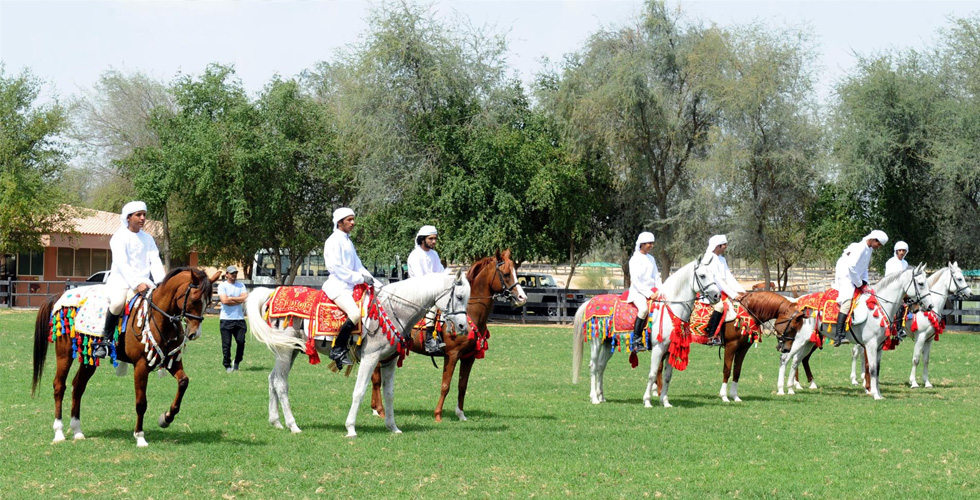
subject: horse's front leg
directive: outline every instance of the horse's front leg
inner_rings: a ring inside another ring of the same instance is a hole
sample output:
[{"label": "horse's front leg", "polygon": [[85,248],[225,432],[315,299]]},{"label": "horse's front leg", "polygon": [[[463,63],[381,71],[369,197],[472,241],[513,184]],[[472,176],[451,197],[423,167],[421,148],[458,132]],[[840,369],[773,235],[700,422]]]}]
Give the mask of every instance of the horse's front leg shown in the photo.
[{"label": "horse's front leg", "polygon": [[654,343],[651,347],[650,352],[651,356],[650,367],[643,397],[643,406],[648,408],[653,407],[652,400],[655,394],[659,395],[659,387],[657,383],[660,367],[660,363],[666,351],[666,346],[662,343]]},{"label": "horse's front leg", "polygon": [[730,396],[733,401],[739,402],[743,401],[738,397],[738,386],[741,368],[745,357],[751,345],[746,339],[740,339],[737,344],[737,347],[735,353],[733,369],[734,370],[732,380],[729,386]]},{"label": "horse's front leg", "polygon": [[802,358],[801,363],[804,369],[809,385],[809,389],[813,390],[818,388],[809,363],[811,357],[817,348],[815,344],[812,344],[808,349],[807,354]]},{"label": "horse's front leg", "polygon": [[662,375],[663,381],[660,396],[660,400],[663,407],[668,408],[673,406],[669,403],[668,394],[670,382],[672,377],[673,367],[669,362],[663,364],[663,371]]},{"label": "horse's front leg", "polygon": [[462,421],[466,421],[467,419],[463,411],[464,407],[464,402],[468,385],[468,380],[476,359],[475,355],[461,360],[460,360],[458,384],[458,401],[456,411],[457,418]]},{"label": "horse's front leg", "polygon": [[928,333],[917,333],[913,348],[912,367],[909,379],[910,388],[918,388],[919,386],[916,380],[916,371],[922,356],[924,345],[928,336]]},{"label": "horse's front leg", "polygon": [[[725,355],[724,353],[723,374],[723,382],[721,386],[720,395],[723,402],[730,402],[728,394],[728,385],[731,374],[736,352],[738,348],[738,344],[726,340],[724,345]],[[728,328],[726,324],[723,335],[727,334]]]},{"label": "horse's front leg", "polygon": [[791,356],[789,352],[785,353],[780,353],[780,363],[778,372],[777,385],[777,395],[785,395],[785,382],[786,370],[787,364]]},{"label": "horse's front leg", "polygon": [[922,368],[924,387],[927,388],[932,388],[933,386],[930,381],[929,376],[929,364],[931,353],[931,348],[933,345],[933,335],[929,334],[923,336],[928,338],[925,342],[923,349],[923,370]]},{"label": "horse's front leg", "polygon": [[170,374],[177,380],[177,392],[169,410],[163,413],[159,418],[158,423],[161,428],[167,428],[173,421],[180,410],[181,402],[189,384],[189,378],[184,371],[181,360],[173,362],[167,369]]},{"label": "horse's front leg", "polygon": [[143,423],[144,417],[147,407],[146,389],[149,372],[151,371],[145,359],[141,359],[134,367],[135,404],[137,416],[136,424],[133,435],[136,440],[138,447],[146,447],[148,444],[144,436]]},{"label": "horse's front leg", "polygon": [[857,378],[857,369],[859,356],[861,352],[861,346],[855,343],[852,349],[851,364],[851,385],[856,386],[860,385],[860,384]]},{"label": "horse's front leg", "polygon": [[397,365],[397,358],[380,365],[384,403],[384,415],[386,427],[393,433],[398,434],[403,432],[395,425],[393,406],[395,369]]},{"label": "horse's front leg", "polygon": [[880,392],[879,382],[881,355],[881,351],[878,344],[878,339],[875,338],[866,343],[865,350],[868,366],[868,372],[870,384],[869,389],[870,394],[877,400],[884,399]]},{"label": "horse's front leg", "polygon": [[789,371],[786,382],[789,387],[787,392],[790,396],[795,394],[796,379],[800,363],[802,362],[803,357],[802,353],[808,350],[812,343],[807,339],[799,339],[802,341],[798,344],[795,342],[789,354],[791,361]]},{"label": "horse's front leg", "polygon": [[[352,395],[352,403],[345,424],[345,426],[348,432],[346,437],[353,438],[357,436],[355,428],[357,412],[362,401],[366,393],[372,373],[379,361],[380,357],[380,351],[375,351],[370,353],[365,354],[361,360],[357,372],[357,378]],[[385,401],[385,420],[390,429],[394,426],[393,409],[390,402]],[[387,400],[387,391],[393,391],[393,384],[388,384],[389,388],[385,387],[384,370],[382,370],[382,377],[383,395]]]},{"label": "horse's front leg", "polygon": [[444,362],[440,392],[440,396],[435,409],[434,414],[436,422],[442,422],[443,407],[447,396],[451,388],[452,378],[458,358],[458,349],[450,351],[444,358]]}]

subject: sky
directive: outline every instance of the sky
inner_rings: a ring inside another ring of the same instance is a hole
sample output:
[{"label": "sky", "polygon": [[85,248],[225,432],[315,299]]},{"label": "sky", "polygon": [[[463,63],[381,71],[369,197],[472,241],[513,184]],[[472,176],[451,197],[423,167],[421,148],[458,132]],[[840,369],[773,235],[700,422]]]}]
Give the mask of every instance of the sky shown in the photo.
[{"label": "sky", "polygon": [[[276,74],[289,78],[321,61],[333,60],[338,49],[357,42],[367,29],[367,15],[378,2],[343,0],[216,0],[210,1],[0,0],[0,57],[8,77],[27,69],[46,84],[40,100],[63,99],[90,89],[104,71],[113,68],[124,72],[137,70],[167,83],[180,74],[199,75],[210,62],[233,64],[246,89],[256,94]],[[980,15],[980,1],[791,0],[769,1],[723,0],[669,0],[668,5],[680,8],[684,19],[724,26],[758,21],[776,29],[807,27],[817,40],[818,99],[826,101],[835,82],[855,66],[856,54],[869,55],[886,50],[923,49],[935,44],[938,29],[949,26],[949,17]],[[642,10],[642,0],[445,0],[433,3],[438,18],[450,23],[465,21],[476,26],[488,25],[507,35],[510,67],[527,83],[541,70],[543,57],[559,63],[565,54],[582,49],[590,33],[627,24]]]}]

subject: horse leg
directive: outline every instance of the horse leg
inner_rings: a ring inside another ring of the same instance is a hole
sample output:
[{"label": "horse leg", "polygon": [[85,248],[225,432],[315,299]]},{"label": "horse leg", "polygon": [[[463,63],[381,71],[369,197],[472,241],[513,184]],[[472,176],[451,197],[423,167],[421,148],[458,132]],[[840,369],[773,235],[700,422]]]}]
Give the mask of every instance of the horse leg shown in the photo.
[{"label": "horse leg", "polygon": [[861,352],[861,346],[855,343],[856,344],[852,347],[851,366],[851,372],[850,376],[851,380],[851,385],[856,386],[860,385],[860,384],[857,378],[857,369],[859,356]]},{"label": "horse leg", "polygon": [[787,392],[790,396],[795,394],[795,377],[798,372],[799,366],[803,359],[802,352],[807,351],[812,343],[805,337],[798,346],[794,341],[794,346],[790,353],[789,353],[792,360],[790,364],[789,375],[787,382],[789,385]]},{"label": "horse leg", "polygon": [[606,363],[604,359],[606,352],[611,348],[611,344],[607,345],[607,343],[600,340],[593,340],[590,346],[591,350],[590,357],[590,399],[593,404],[599,404],[604,401],[601,383],[603,373]]},{"label": "horse leg", "polygon": [[[397,357],[381,365],[380,364],[385,413],[384,414],[386,427],[394,434],[399,434],[403,432],[395,424],[393,408],[394,386],[394,380],[395,370],[397,366]],[[353,434],[353,421],[348,428]],[[372,373],[376,370],[371,370]]]},{"label": "horse leg", "polygon": [[136,422],[133,435],[136,440],[138,447],[147,447],[148,445],[144,435],[143,424],[144,417],[147,407],[147,403],[146,390],[149,373],[151,370],[145,359],[141,359],[134,367],[135,406],[137,415]]},{"label": "horse leg", "polygon": [[465,398],[468,385],[468,379],[476,359],[474,355],[473,357],[462,359],[460,363],[458,385],[458,402],[456,410],[457,417],[462,421],[468,421],[463,411]]},{"label": "horse leg", "polygon": [[[731,373],[736,351],[739,347],[737,343],[731,342],[726,339],[724,348],[725,348],[724,362],[723,367],[723,381],[720,392],[720,396],[723,402],[730,402],[728,394],[728,384]],[[723,335],[727,335],[728,327],[726,323]]]},{"label": "horse leg", "polygon": [[777,385],[777,395],[785,395],[785,383],[784,383],[786,372],[786,367],[788,362],[790,358],[790,353],[780,353],[780,364],[778,372]]},{"label": "horse leg", "polygon": [[869,354],[865,351],[865,367],[863,377],[866,394],[872,394],[871,390],[870,371],[870,367]]},{"label": "horse leg", "polygon": [[186,374],[183,368],[182,361],[178,360],[171,364],[167,371],[177,380],[177,392],[169,410],[163,413],[159,418],[158,423],[161,428],[167,428],[173,421],[180,410],[182,399],[189,385],[189,378]]},{"label": "horse leg", "polygon": [[670,363],[666,363],[663,367],[663,383],[661,391],[660,399],[663,407],[668,408],[673,406],[669,403],[668,394],[669,386],[673,371],[673,367]]},{"label": "horse leg", "polygon": [[801,363],[804,369],[809,385],[809,389],[813,390],[818,388],[815,381],[809,362],[812,355],[816,350],[817,348],[815,344],[812,344],[809,349],[806,355],[802,359]]},{"label": "horse leg", "polygon": [[372,384],[371,406],[373,415],[381,417],[384,412],[381,395],[381,375],[380,366],[375,368],[371,378]]},{"label": "horse leg", "polygon": [[[73,360],[69,351],[68,343],[59,338],[56,348],[57,355],[56,360],[56,370],[53,383],[55,407],[53,428],[55,432],[53,443],[61,442],[65,440],[62,417],[63,415],[63,402],[64,396],[67,386],[66,382]],[[79,428],[76,433],[76,439],[80,439],[84,436],[78,436],[81,432],[79,423]],[[59,345],[64,343],[64,349]],[[74,424],[74,418],[70,421]]]},{"label": "horse leg", "polygon": [[[355,429],[357,412],[367,390],[368,383],[371,374],[378,363],[380,358],[380,351],[374,351],[363,356],[358,367],[356,378],[355,386],[352,393],[352,403],[345,422],[345,426],[348,432],[346,437],[351,438],[357,437]],[[386,424],[391,430],[394,425],[393,411],[392,404],[386,401],[385,408],[385,418]],[[383,396],[387,399],[387,392],[391,390],[393,399],[393,385],[389,383],[386,388],[385,374],[383,368],[382,375]]]},{"label": "horse leg", "polygon": [[293,433],[298,433],[302,431],[296,424],[295,419],[291,411],[288,394],[288,377],[294,362],[299,351],[289,348],[272,349],[277,359],[268,378],[270,398],[269,409],[269,422],[276,428],[283,428],[279,418],[279,407],[281,407],[285,426]]},{"label": "horse leg", "polygon": [[81,400],[83,396],[89,381],[95,372],[96,368],[94,365],[86,365],[80,364],[72,383],[72,407],[70,413],[70,428],[72,431],[73,439],[78,440],[85,439],[81,430],[80,417]]},{"label": "horse leg", "polygon": [[922,368],[924,387],[927,388],[932,388],[933,386],[929,379],[929,371],[928,371],[931,352],[931,348],[933,344],[933,338],[929,337],[926,341],[924,345],[923,352],[923,370]]},{"label": "horse leg", "polygon": [[664,350],[661,343],[655,343],[650,350],[651,356],[651,365],[646,387],[643,397],[643,405],[648,408],[653,407],[652,400],[654,393],[659,397],[661,387],[658,383],[660,375],[660,361],[663,356]]},{"label": "horse leg", "polygon": [[874,399],[879,400],[883,398],[880,392],[879,383],[881,353],[881,349],[879,348],[877,339],[873,339],[866,343],[865,351],[868,364],[868,372],[870,384],[869,390]]},{"label": "horse leg", "polygon": [[742,402],[738,395],[738,382],[740,377],[740,373],[744,359],[751,345],[747,340],[740,340],[737,345],[734,360],[734,371],[732,381],[729,387],[730,392],[730,396],[734,402]]},{"label": "horse leg", "polygon": [[434,414],[436,422],[442,422],[443,407],[446,398],[451,388],[452,378],[458,358],[458,350],[454,350],[446,354],[444,361],[440,391],[440,396]]},{"label": "horse leg", "polygon": [[919,386],[916,379],[916,373],[918,365],[921,359],[923,348],[927,334],[917,333],[915,338],[915,342],[913,348],[912,366],[909,378],[909,382],[910,388],[918,388]]}]

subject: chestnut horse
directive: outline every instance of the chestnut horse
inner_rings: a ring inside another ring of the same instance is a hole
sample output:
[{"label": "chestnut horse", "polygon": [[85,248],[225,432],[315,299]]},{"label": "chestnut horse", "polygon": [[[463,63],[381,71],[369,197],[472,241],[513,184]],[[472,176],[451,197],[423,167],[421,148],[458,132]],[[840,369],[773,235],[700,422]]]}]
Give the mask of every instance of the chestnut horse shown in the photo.
[{"label": "chestnut horse", "polygon": [[[209,278],[201,269],[177,268],[169,272],[158,287],[144,299],[149,307],[145,323],[141,326],[137,324],[137,314],[130,315],[124,333],[120,335],[116,345],[117,361],[134,364],[134,375],[137,417],[134,435],[139,447],[147,446],[143,429],[143,420],[147,405],[146,389],[148,375],[153,369],[165,368],[177,379],[177,393],[169,410],[161,415],[158,422],[161,427],[167,428],[180,410],[181,402],[190,381],[184,371],[181,356],[186,340],[195,340],[200,336],[204,310],[212,295],[212,282],[220,278],[220,272]],[[73,363],[72,342],[68,335],[60,335],[54,341],[57,360],[54,382],[55,418],[53,427],[55,431],[54,443],[64,441],[62,408],[68,374]],[[61,296],[55,295],[47,299],[38,311],[35,327],[33,366],[32,397],[36,392],[42,376],[51,332],[52,308]],[[72,400],[70,426],[74,440],[84,439],[80,422],[81,400],[88,382],[97,369],[95,365],[81,364],[72,383]]]},{"label": "chestnut horse", "polygon": [[[797,332],[804,322],[805,315],[797,309],[795,303],[778,293],[766,291],[750,291],[745,294],[739,302],[754,319],[758,325],[774,320],[773,329],[777,339],[777,349],[788,352]],[[743,360],[751,344],[749,335],[743,335],[736,327],[736,320],[725,322],[723,330],[725,351],[723,373],[723,381],[720,392],[720,396],[724,402],[730,402],[729,395],[735,402],[741,402],[737,392],[738,383]],[[730,375],[732,375],[732,383],[728,384]]]},{"label": "chestnut horse", "polygon": [[[458,385],[458,398],[455,412],[460,421],[467,421],[463,410],[469,375],[476,359],[481,332],[487,332],[487,322],[493,307],[494,299],[498,297],[506,297],[517,306],[523,305],[526,300],[526,296],[516,277],[516,267],[511,258],[511,251],[508,249],[493,256],[476,260],[466,274],[471,287],[471,294],[467,308],[467,314],[477,330],[468,335],[445,335],[444,362],[440,397],[435,410],[435,421],[441,422],[445,400],[451,387],[452,378],[457,361],[460,365]],[[381,376],[380,367],[376,367],[372,379],[372,398],[371,405],[376,415],[384,415],[381,394]],[[423,344],[423,330],[415,327],[412,331],[411,351],[427,356]]]}]

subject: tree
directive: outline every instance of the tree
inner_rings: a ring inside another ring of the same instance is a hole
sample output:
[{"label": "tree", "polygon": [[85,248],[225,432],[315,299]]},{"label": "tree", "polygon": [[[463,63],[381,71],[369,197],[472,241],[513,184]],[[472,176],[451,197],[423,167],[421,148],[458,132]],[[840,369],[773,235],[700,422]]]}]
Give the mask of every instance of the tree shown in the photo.
[{"label": "tree", "polygon": [[734,30],[727,40],[729,49],[722,78],[715,82],[712,91],[720,110],[718,126],[713,130],[710,155],[702,167],[705,178],[715,178],[721,196],[717,203],[734,232],[738,253],[759,260],[767,290],[771,281],[771,264],[776,264],[778,280],[785,287],[788,269],[805,255],[804,235],[807,209],[814,199],[819,177],[817,167],[821,157],[821,127],[818,119],[813,91],[812,63],[815,58],[812,44],[806,32],[771,32],[759,24]]},{"label": "tree", "polygon": [[18,76],[8,76],[0,62],[0,256],[38,249],[41,245],[40,236],[65,225],[73,215],[60,207],[65,195],[55,186],[67,165],[68,156],[59,141],[59,134],[66,129],[66,112],[58,103],[39,107],[35,104],[42,86],[27,70]]},{"label": "tree", "polygon": [[690,162],[704,154],[708,131],[717,118],[716,106],[707,95],[707,84],[716,77],[723,46],[720,31],[693,25],[684,27],[663,2],[649,1],[642,17],[635,26],[595,33],[581,52],[568,56],[559,75],[542,75],[551,84],[543,86],[538,98],[561,126],[562,139],[577,160],[600,162],[607,167],[612,186],[606,196],[613,205],[608,225],[623,250],[623,263],[627,260],[637,234],[644,230],[654,230],[659,242],[654,251],[666,275],[677,256],[695,253],[677,236],[692,228],[692,218],[681,209],[690,192]]}]

